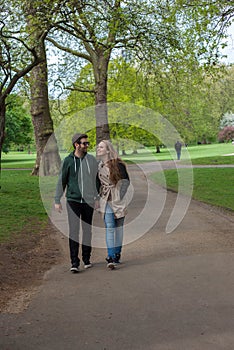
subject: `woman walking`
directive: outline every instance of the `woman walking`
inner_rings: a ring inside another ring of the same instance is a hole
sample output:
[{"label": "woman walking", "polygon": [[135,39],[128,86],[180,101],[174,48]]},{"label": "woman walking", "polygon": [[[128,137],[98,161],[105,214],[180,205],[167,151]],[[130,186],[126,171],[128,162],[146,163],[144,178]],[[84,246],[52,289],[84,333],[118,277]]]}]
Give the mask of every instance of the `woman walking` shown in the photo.
[{"label": "woman walking", "polygon": [[98,174],[101,185],[100,190],[100,210],[104,217],[106,232],[107,256],[106,260],[107,262],[107,267],[112,268],[120,262],[123,238],[123,228],[125,216],[127,212],[125,195],[130,182],[125,163],[121,160],[117,152],[110,141],[106,140],[102,140],[97,147],[97,156],[100,160]]}]

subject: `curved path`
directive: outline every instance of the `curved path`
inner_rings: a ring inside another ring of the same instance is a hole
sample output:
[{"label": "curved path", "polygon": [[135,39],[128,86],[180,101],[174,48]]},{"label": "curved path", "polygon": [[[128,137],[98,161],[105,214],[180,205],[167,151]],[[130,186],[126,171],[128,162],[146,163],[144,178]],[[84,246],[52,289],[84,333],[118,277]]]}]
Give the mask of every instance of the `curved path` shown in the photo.
[{"label": "curved path", "polygon": [[[54,267],[45,275],[44,283],[35,293],[26,309],[17,314],[13,313],[17,300],[11,302],[8,311],[0,315],[0,350],[65,350],[81,349],[94,350],[184,350],[232,350],[234,345],[234,213],[229,213],[195,201],[191,202],[182,222],[171,235],[165,234],[165,228],[177,195],[150,183],[150,191],[155,195],[154,211],[160,213],[159,218],[145,234],[137,240],[125,246],[123,252],[123,262],[119,268],[113,271],[107,271],[104,261],[106,253],[104,249],[94,249],[93,254],[94,268],[87,270],[82,269],[76,276],[70,273],[66,238],[58,233],[57,237],[64,251],[64,262]],[[130,222],[141,215],[141,209],[146,200],[146,182],[144,173],[138,168],[132,166],[129,171],[135,191],[126,222]],[[152,172],[152,165],[146,163],[143,168],[148,172]],[[95,223],[99,222],[99,217],[95,216]],[[124,236],[128,236],[127,229]]]}]

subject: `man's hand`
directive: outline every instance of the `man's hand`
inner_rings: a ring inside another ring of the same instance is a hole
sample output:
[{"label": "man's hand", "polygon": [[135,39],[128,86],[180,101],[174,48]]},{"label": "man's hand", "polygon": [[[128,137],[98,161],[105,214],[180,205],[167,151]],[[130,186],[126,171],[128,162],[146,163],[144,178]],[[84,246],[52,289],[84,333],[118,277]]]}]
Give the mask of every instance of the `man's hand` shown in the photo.
[{"label": "man's hand", "polygon": [[61,203],[59,204],[55,204],[55,210],[59,212],[60,214],[62,211],[62,204]]}]

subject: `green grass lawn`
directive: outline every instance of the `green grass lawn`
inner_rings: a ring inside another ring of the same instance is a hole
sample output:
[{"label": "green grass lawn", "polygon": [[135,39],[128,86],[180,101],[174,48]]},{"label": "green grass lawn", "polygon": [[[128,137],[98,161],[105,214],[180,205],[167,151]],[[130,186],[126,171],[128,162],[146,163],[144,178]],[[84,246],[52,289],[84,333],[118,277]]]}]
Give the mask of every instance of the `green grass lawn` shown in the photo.
[{"label": "green grass lawn", "polygon": [[[185,153],[185,148],[182,148],[181,162],[187,162],[183,158],[187,152],[193,164],[234,164],[234,147],[231,143],[219,143],[216,144],[188,146]],[[177,159],[174,153],[174,149],[161,148],[161,153],[156,153],[155,148],[151,147],[150,148],[138,150],[138,154],[132,154],[132,151],[127,151],[127,155],[122,158],[128,162],[133,162],[137,163],[148,162],[157,160],[158,161]],[[233,156],[230,156],[231,153]]]},{"label": "green grass lawn", "polygon": [[34,176],[30,176],[30,171],[22,170],[17,171],[15,170],[6,170],[2,171],[1,178],[0,203],[0,242],[10,237],[13,232],[19,233],[26,225],[32,225],[33,221],[41,223],[43,225],[47,223],[48,219],[40,197],[39,186],[39,178]]},{"label": "green grass lawn", "polygon": [[[234,146],[233,146],[230,141],[229,143],[217,143],[204,145],[200,145],[188,146],[188,149],[191,159],[208,157],[219,156],[224,156],[225,154],[229,154],[234,153]],[[182,147],[182,151],[183,153],[183,149]]]},{"label": "green grass lawn", "polygon": [[[194,168],[193,171],[194,178],[193,189],[193,198],[210,204],[222,207],[229,209],[234,210],[234,168]],[[167,188],[177,191],[178,189],[178,181],[177,170],[173,169],[164,171],[164,174]],[[150,175],[152,180],[159,184],[164,185],[164,179],[161,172]],[[180,169],[180,172],[184,173],[184,177],[186,178],[186,173],[192,170],[186,169]]]},{"label": "green grass lawn", "polygon": [[[217,143],[219,144],[202,145],[188,146],[187,150],[193,164],[234,164],[234,156],[225,156],[226,154],[230,154],[234,153],[234,146],[230,143]],[[148,147],[150,148],[139,149],[137,154],[133,154],[132,150],[126,150],[127,155],[121,156],[126,162],[131,163],[138,163],[167,160],[176,159],[174,152],[174,149],[161,148],[161,153],[155,153],[155,147]],[[36,153],[30,154],[23,152],[10,152],[7,154],[2,154],[2,168],[28,168],[32,169],[35,162],[36,157]],[[183,153],[185,156],[185,150],[182,148],[181,162],[187,162],[183,160]],[[64,153],[60,156],[63,158],[68,154]],[[92,154],[95,155],[95,151],[91,151]]]},{"label": "green grass lawn", "polygon": [[[7,239],[13,232],[19,232],[28,225],[31,225],[34,220],[44,225],[48,219],[40,195],[38,177],[30,176],[30,171],[33,167],[35,161],[36,155],[22,152],[12,152],[2,155],[2,168],[20,168],[18,169],[28,168],[29,170],[2,170],[1,175],[0,206],[0,241]],[[202,201],[234,210],[234,169],[230,168],[215,168],[210,169],[194,169],[194,184],[193,197]],[[215,144],[209,145],[189,146],[188,148],[193,164],[234,164],[234,156],[223,156],[226,154],[230,154],[234,152],[234,146],[230,143],[228,144]],[[158,160],[167,160],[171,159],[171,155],[168,149],[162,148],[160,154],[156,154],[154,148],[138,150],[138,154],[131,154],[133,151],[127,151],[127,156],[122,157],[128,162],[140,163]],[[168,188],[177,190],[177,174],[176,170],[164,171]],[[162,180],[162,174],[156,173],[153,176],[154,181],[159,182]],[[183,149],[182,152],[182,158],[181,163],[183,163]],[[180,171],[188,171],[185,169],[180,169]],[[65,152],[62,157],[66,155]]]},{"label": "green grass lawn", "polygon": [[23,152],[10,152],[6,154],[2,154],[2,169],[11,168],[27,168],[32,169],[35,162],[36,156],[36,154],[30,154]]},{"label": "green grass lawn", "polygon": [[[217,156],[200,158],[196,158],[192,159],[192,164],[195,165],[215,165],[230,164],[234,164],[234,155],[230,156]],[[185,161],[184,163],[186,163]]]}]

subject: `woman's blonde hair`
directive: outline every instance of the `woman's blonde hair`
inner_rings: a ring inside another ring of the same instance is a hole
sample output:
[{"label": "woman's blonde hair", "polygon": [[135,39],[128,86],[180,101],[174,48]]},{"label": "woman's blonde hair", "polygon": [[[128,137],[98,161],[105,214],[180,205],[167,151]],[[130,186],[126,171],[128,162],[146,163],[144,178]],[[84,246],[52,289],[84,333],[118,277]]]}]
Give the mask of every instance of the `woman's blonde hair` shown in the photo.
[{"label": "woman's blonde hair", "polygon": [[110,180],[116,185],[120,179],[122,179],[120,171],[118,164],[120,163],[126,166],[125,164],[119,156],[117,151],[115,149],[112,144],[109,140],[104,140],[100,141],[103,142],[106,146],[106,147],[108,154],[108,159],[107,163],[110,170]]}]

